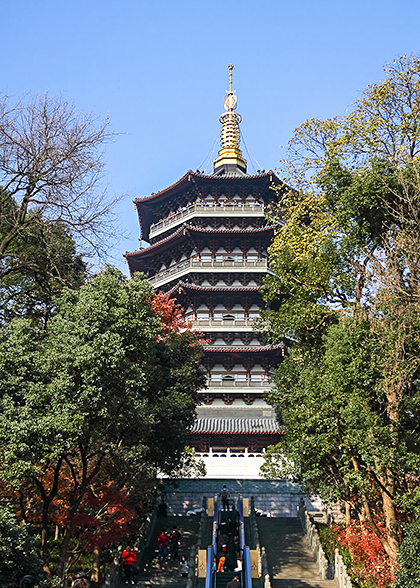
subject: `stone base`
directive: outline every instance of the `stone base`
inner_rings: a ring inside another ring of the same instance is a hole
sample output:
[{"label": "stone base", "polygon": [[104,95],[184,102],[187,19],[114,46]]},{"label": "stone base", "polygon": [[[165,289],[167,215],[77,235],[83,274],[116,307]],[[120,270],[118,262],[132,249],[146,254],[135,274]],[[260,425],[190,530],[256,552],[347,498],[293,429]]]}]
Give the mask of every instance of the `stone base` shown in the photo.
[{"label": "stone base", "polygon": [[236,479],[227,481],[223,478],[211,479],[184,479],[178,481],[178,487],[174,488],[168,485],[165,487],[164,496],[165,500],[168,505],[168,514],[179,515],[184,515],[189,511],[202,508],[203,497],[212,497],[221,492],[222,485],[227,484],[230,497],[236,502],[240,495],[246,498],[254,497],[256,509],[265,512],[266,516],[277,517],[296,517],[298,505],[301,497],[304,499],[307,510],[311,512],[322,512],[323,506],[319,498],[308,498],[302,492],[299,485],[283,480],[262,480]]}]

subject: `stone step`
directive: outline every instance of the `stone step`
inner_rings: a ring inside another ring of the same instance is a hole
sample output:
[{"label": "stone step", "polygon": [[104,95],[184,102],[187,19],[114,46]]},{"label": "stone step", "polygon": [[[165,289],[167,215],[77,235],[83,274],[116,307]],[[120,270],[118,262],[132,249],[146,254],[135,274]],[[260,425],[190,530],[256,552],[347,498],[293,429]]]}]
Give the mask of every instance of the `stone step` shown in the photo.
[{"label": "stone step", "polygon": [[[137,581],[135,585],[138,588],[144,588],[149,584],[154,587],[157,586],[164,586],[168,588],[185,588],[187,582],[187,578],[179,576],[179,562],[181,555],[185,555],[188,560],[190,547],[196,543],[199,527],[200,517],[184,517],[175,516],[164,518],[158,518],[147,552],[148,558],[146,569],[136,579]],[[160,564],[157,557],[158,551],[157,537],[164,528],[170,532],[175,524],[181,534],[181,543],[177,560],[173,561],[168,558]]]},{"label": "stone step", "polygon": [[272,588],[336,588],[336,584],[334,580],[311,580],[289,579],[275,579],[271,581]]},{"label": "stone step", "polygon": [[[315,586],[321,581],[313,556],[306,542],[299,519],[282,517],[284,518],[259,518],[258,523],[261,546],[265,546],[270,574],[273,584],[276,583],[276,588],[285,588],[289,585],[293,588],[303,588]],[[329,586],[335,586],[334,582],[325,584],[325,588]],[[277,583],[284,580],[283,584]]]}]

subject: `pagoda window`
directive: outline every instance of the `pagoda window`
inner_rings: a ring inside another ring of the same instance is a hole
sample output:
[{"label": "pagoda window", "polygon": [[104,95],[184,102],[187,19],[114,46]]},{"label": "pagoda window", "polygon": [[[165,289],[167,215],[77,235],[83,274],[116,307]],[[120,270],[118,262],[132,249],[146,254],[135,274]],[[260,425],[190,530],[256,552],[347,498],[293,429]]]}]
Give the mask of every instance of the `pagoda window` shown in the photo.
[{"label": "pagoda window", "polygon": [[208,320],[209,318],[209,312],[197,311],[196,315],[196,319],[199,320]]},{"label": "pagoda window", "polygon": [[224,383],[235,382],[236,378],[234,375],[228,374],[222,376],[222,382]]},{"label": "pagoda window", "polygon": [[224,321],[234,321],[236,318],[237,317],[233,314],[225,314],[221,316]]},{"label": "pagoda window", "polygon": [[248,252],[246,259],[247,262],[257,262],[258,260],[258,255],[255,251],[255,253],[250,253]]}]

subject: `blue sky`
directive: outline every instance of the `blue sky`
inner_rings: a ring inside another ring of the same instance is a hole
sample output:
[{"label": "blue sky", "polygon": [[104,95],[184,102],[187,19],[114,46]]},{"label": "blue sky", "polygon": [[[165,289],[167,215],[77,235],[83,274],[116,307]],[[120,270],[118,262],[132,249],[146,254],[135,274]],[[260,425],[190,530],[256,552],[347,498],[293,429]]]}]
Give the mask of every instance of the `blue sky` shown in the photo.
[{"label": "blue sky", "polygon": [[102,118],[109,114],[113,129],[120,134],[106,152],[108,181],[111,191],[125,195],[118,209],[120,224],[127,234],[110,253],[109,260],[127,273],[122,257],[123,252],[138,248],[138,223],[132,200],[162,189],[178,180],[189,169],[200,169],[219,131],[218,117],[223,112],[223,98],[228,85],[228,63],[234,63],[233,79],[238,99],[238,112],[243,116],[242,131],[259,168],[275,169],[295,128],[307,118],[326,118],[342,114],[360,94],[365,86],[383,78],[383,64],[405,53],[417,52],[420,48],[420,1],[356,0],[352,2],[297,0],[293,3],[280,0],[205,1],[83,0],[1,0],[2,46],[0,89],[16,98],[31,92],[60,94],[80,108]]}]

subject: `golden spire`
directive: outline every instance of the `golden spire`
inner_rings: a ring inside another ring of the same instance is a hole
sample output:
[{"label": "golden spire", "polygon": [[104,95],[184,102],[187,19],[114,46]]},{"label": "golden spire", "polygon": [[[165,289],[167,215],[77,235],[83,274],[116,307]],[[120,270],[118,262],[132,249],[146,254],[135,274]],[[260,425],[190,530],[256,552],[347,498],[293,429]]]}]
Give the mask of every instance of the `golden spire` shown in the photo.
[{"label": "golden spire", "polygon": [[236,91],[232,90],[232,75],[233,65],[229,63],[229,88],[224,99],[224,106],[226,111],[220,116],[219,120],[222,125],[220,135],[220,149],[217,157],[214,162],[214,173],[218,175],[229,173],[240,175],[246,173],[247,167],[246,161],[243,157],[240,148],[240,134],[239,125],[242,119],[241,115],[235,112],[237,104]]}]

